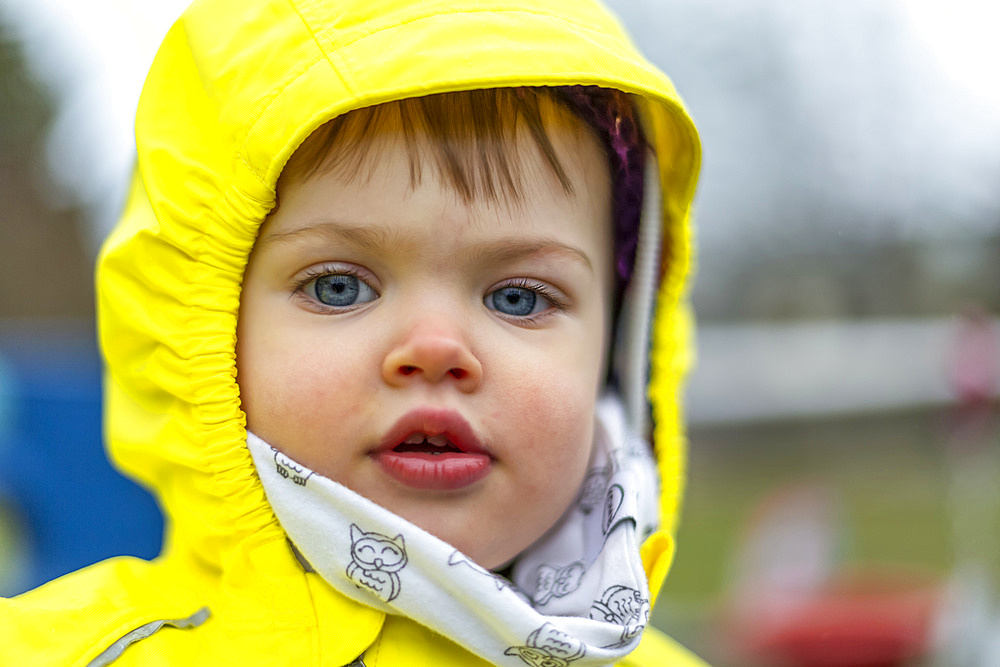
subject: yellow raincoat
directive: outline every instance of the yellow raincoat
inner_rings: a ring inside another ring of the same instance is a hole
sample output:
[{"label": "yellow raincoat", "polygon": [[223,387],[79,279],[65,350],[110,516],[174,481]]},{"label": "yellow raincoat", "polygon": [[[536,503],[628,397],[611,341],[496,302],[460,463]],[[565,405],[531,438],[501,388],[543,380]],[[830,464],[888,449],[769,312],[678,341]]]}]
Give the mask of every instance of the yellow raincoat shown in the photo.
[{"label": "yellow raincoat", "polygon": [[[480,665],[482,660],[410,619],[385,614],[348,599],[299,565],[267,502],[246,446],[245,419],[235,378],[234,343],[243,271],[259,226],[275,202],[275,183],[286,160],[304,138],[327,120],[349,110],[399,98],[482,87],[593,84],[637,94],[646,135],[658,154],[665,252],[655,320],[651,387],[656,449],[662,479],[661,530],[647,539],[641,552],[654,600],[672,560],[684,455],[677,391],[688,362],[687,323],[681,303],[690,260],[688,218],[699,162],[698,137],[670,82],[636,52],[615,20],[588,0],[209,0],[195,3],[169,32],[149,74],[137,114],[138,165],[124,217],[103,248],[98,271],[100,340],[106,360],[107,444],[113,462],[156,494],[168,519],[163,552],[154,562],[119,557],[84,569],[0,605],[0,665],[348,665],[363,653],[366,667]],[[702,663],[658,632],[647,629],[640,647],[622,665],[694,665]]]}]

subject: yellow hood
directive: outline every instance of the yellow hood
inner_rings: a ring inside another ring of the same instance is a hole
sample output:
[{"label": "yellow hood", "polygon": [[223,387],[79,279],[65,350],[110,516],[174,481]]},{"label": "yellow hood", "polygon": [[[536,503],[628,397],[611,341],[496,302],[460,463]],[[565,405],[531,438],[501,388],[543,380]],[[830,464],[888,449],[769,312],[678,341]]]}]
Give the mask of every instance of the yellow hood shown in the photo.
[{"label": "yellow hood", "polygon": [[150,72],[137,115],[138,166],[127,208],[101,254],[98,273],[100,341],[107,361],[107,443],[114,463],[158,494],[168,518],[164,560],[221,572],[241,542],[281,536],[245,445],[245,421],[236,380],[234,345],[242,276],[257,230],[275,202],[275,183],[287,159],[305,137],[326,121],[349,110],[399,98],[483,87],[588,84],[620,89],[638,96],[646,135],[657,153],[663,205],[664,266],[655,318],[654,357],[650,395],[654,405],[655,443],[662,479],[662,531],[647,540],[643,554],[654,596],[669,566],[681,490],[684,453],[678,390],[688,361],[687,319],[681,303],[690,262],[689,212],[700,157],[696,132],[669,80],[637,53],[615,19],[587,0],[260,0],[211,0],[195,3],[168,34]]}]

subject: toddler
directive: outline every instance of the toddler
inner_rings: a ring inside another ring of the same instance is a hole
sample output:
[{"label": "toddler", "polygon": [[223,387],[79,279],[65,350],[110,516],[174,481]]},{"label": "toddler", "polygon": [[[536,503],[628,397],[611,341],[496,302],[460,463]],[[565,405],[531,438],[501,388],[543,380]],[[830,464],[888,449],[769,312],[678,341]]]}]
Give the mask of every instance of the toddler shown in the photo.
[{"label": "toddler", "polygon": [[4,603],[1,651],[57,664],[533,665],[550,666],[702,664],[648,624],[652,604],[672,559],[683,455],[677,394],[687,360],[682,294],[689,256],[687,222],[699,158],[696,132],[667,79],[640,57],[605,10],[582,0],[364,0],[207,0],[193,4],[167,36],[150,72],[137,115],[138,166],[126,211],[102,252],[98,271],[101,343],[107,362],[107,433],[112,459],[156,493],[169,520],[162,555],[152,563],[126,558],[103,562]]}]

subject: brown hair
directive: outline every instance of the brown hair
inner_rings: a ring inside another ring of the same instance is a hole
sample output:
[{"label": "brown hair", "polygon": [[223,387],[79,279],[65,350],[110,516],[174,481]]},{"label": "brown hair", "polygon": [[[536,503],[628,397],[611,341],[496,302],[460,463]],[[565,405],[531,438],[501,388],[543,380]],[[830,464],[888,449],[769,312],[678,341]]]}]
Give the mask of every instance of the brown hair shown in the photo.
[{"label": "brown hair", "polygon": [[[352,177],[372,168],[371,157],[362,150],[358,140],[375,132],[393,116],[399,121],[410,157],[410,182],[415,186],[421,182],[424,159],[429,157],[429,163],[443,183],[455,190],[467,204],[480,199],[501,203],[517,202],[521,185],[520,158],[511,148],[521,125],[528,130],[546,165],[565,192],[572,194],[572,185],[547,133],[546,121],[559,114],[576,117],[567,106],[559,101],[555,89],[519,87],[476,90],[437,94],[393,101],[348,112],[322,125],[298,148],[282,172],[282,177],[308,178],[316,174],[337,169]],[[582,127],[594,131],[578,118]]]}]

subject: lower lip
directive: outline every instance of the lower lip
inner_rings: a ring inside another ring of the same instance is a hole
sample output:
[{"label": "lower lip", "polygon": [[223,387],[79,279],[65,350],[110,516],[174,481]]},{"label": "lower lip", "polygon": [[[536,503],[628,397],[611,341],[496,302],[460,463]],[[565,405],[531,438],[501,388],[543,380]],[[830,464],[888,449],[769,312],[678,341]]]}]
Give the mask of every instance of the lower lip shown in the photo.
[{"label": "lower lip", "polygon": [[489,455],[481,453],[466,453],[450,452],[438,454],[419,452],[397,452],[393,450],[383,450],[374,454],[373,458],[390,477],[407,486],[415,489],[446,491],[463,489],[481,480],[490,472],[492,460]]}]

